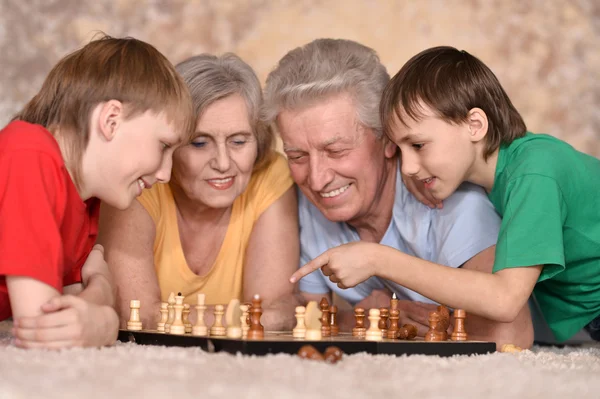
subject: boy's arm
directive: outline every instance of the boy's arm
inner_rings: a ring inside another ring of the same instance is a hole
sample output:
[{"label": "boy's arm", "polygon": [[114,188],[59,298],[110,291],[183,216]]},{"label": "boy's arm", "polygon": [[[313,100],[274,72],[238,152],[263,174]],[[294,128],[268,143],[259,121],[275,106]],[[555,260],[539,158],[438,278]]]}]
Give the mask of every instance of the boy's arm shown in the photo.
[{"label": "boy's arm", "polygon": [[25,317],[35,317],[43,314],[42,305],[46,303],[51,299],[61,294],[52,286],[30,277],[20,276],[15,276],[7,275],[6,280],[7,288],[10,300],[13,318],[15,320]]},{"label": "boy's arm", "polygon": [[516,318],[531,294],[541,272],[542,266],[518,267],[504,269],[494,274],[465,269],[456,269],[426,261],[406,254],[388,246],[363,242],[356,242],[330,249],[301,268],[292,275],[291,282],[295,281],[317,269],[322,268],[323,273],[343,288],[351,287],[374,275],[394,281],[439,303],[443,303],[450,307],[464,309],[468,312],[493,320],[503,322],[511,322]]}]

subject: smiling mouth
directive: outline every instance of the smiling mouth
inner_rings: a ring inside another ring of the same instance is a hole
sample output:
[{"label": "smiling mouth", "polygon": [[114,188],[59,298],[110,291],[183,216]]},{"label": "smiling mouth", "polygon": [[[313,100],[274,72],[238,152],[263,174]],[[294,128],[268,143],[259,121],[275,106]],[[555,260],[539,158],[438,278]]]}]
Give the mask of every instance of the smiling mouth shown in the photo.
[{"label": "smiling mouth", "polygon": [[141,178],[137,180],[138,184],[141,189],[142,190],[146,188],[147,188],[146,184]]},{"label": "smiling mouth", "polygon": [[207,179],[206,182],[211,186],[218,189],[226,189],[230,187],[233,183],[234,179],[234,176],[229,176],[231,177],[221,178],[211,179]]},{"label": "smiling mouth", "polygon": [[319,195],[323,198],[330,198],[338,196],[347,190],[350,186],[350,184],[347,185],[342,187],[338,189],[332,190],[328,192],[319,192]]}]

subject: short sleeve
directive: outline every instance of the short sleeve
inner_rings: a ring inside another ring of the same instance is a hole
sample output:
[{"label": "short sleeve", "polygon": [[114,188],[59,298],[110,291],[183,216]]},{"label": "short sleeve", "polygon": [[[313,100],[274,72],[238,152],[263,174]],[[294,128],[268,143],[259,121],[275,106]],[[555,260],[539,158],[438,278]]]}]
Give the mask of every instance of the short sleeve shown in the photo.
[{"label": "short sleeve", "polygon": [[435,254],[437,254],[437,263],[457,268],[482,251],[496,244],[501,221],[492,204],[481,187],[466,183],[460,186],[458,190],[444,202],[444,206],[441,210],[437,210],[439,216],[432,219],[432,227],[430,241],[435,243]]},{"label": "short sleeve", "polygon": [[62,167],[57,161],[48,155],[33,151],[23,150],[0,156],[0,232],[0,275],[27,276],[43,282],[62,292],[64,259],[60,227],[64,214],[66,193],[66,184]]},{"label": "short sleeve", "polygon": [[299,291],[312,294],[325,294],[331,292],[325,281],[321,271],[318,269],[304,277],[298,282],[299,286]]},{"label": "short sleeve", "polygon": [[158,183],[160,184],[155,184],[148,190],[143,190],[143,194],[136,199],[141,204],[151,217],[156,225],[158,221],[160,219],[160,215],[161,211],[160,204],[161,191],[169,190],[168,184]]},{"label": "short sleeve", "polygon": [[268,165],[254,174],[247,190],[248,200],[255,212],[257,218],[271,205],[279,199],[293,184],[286,159],[280,153],[275,153]]},{"label": "short sleeve", "polygon": [[538,281],[542,281],[550,278],[564,270],[565,266],[565,261],[563,249],[563,225],[565,214],[565,208],[562,194],[554,179],[538,175],[526,175],[509,182],[503,197],[504,205],[504,212],[496,252],[494,272],[507,268],[540,265],[545,265]]}]

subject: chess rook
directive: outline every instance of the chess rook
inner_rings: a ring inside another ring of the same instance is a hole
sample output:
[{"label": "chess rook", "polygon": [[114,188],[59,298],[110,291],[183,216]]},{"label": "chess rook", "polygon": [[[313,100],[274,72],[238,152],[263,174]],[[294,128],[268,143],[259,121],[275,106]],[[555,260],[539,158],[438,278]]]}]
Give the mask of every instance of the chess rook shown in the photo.
[{"label": "chess rook", "polygon": [[140,306],[140,300],[130,300],[130,318],[127,324],[127,330],[138,331],[142,330],[142,323],[140,320],[140,312],[139,314]]}]

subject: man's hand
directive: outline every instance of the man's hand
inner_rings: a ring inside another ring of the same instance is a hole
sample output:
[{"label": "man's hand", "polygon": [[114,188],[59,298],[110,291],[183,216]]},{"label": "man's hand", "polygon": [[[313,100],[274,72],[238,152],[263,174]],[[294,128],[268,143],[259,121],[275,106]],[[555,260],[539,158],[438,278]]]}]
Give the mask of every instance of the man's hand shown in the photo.
[{"label": "man's hand", "polygon": [[36,348],[57,349],[71,347],[95,347],[114,344],[118,333],[118,318],[116,312],[111,307],[98,305],[86,301],[76,296],[65,295],[53,298],[41,307],[44,314],[36,317],[24,317],[14,321],[13,334],[17,346],[24,348]]},{"label": "man's hand", "polygon": [[341,289],[352,287],[366,280],[375,274],[376,270],[375,260],[379,244],[359,241],[342,245],[328,250],[303,266],[291,275],[290,282],[294,283],[305,276],[320,268],[325,276],[328,276],[330,280],[338,285]]},{"label": "man's hand", "polygon": [[435,198],[430,191],[425,188],[422,182],[414,178],[402,174],[402,178],[405,185],[409,192],[419,201],[431,208],[436,208],[443,209],[443,202]]},{"label": "man's hand", "polygon": [[398,303],[398,308],[400,312],[399,325],[400,327],[406,324],[414,324],[418,331],[417,335],[423,337],[429,329],[429,313],[437,310],[438,305],[420,302],[404,300],[400,300]]},{"label": "man's hand", "polygon": [[359,307],[364,309],[368,312],[369,309],[375,308],[380,309],[378,308],[384,307],[389,308],[391,299],[392,293],[389,289],[383,288],[385,289],[376,289],[371,292],[370,295],[365,298],[355,305],[355,308]]}]

